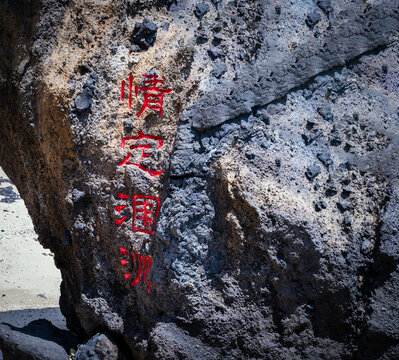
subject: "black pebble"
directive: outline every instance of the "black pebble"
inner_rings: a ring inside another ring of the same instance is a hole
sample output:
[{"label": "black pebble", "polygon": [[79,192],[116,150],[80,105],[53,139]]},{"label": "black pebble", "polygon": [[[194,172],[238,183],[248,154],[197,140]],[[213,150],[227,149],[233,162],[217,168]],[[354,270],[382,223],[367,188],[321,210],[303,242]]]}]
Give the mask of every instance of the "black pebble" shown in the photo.
[{"label": "black pebble", "polygon": [[306,126],[307,130],[311,130],[314,126],[316,123],[314,119],[313,118],[309,118],[307,121],[307,122]]},{"label": "black pebble", "polygon": [[221,42],[223,39],[222,35],[220,34],[216,34],[213,39],[212,43],[214,46],[218,46]]},{"label": "black pebble", "polygon": [[333,146],[337,146],[341,144],[342,142],[342,138],[338,135],[336,135],[331,139],[330,144]]},{"label": "black pebble", "polygon": [[330,184],[327,188],[325,192],[325,193],[327,197],[331,197],[337,194],[338,191],[337,190],[334,185]]},{"label": "black pebble", "polygon": [[350,186],[346,186],[344,187],[342,192],[345,197],[348,197],[352,192],[352,188],[351,190]]},{"label": "black pebble", "polygon": [[327,208],[327,203],[323,200],[318,200],[320,201],[316,202],[315,206],[315,210],[318,212],[322,210]]},{"label": "black pebble", "polygon": [[351,207],[347,202],[343,201],[337,203],[337,206],[340,212],[342,213],[350,209]]},{"label": "black pebble", "polygon": [[149,20],[146,17],[142,23],[137,22],[133,31],[132,36],[132,43],[139,46],[142,49],[147,49],[154,44],[156,38],[158,26],[154,23]]}]

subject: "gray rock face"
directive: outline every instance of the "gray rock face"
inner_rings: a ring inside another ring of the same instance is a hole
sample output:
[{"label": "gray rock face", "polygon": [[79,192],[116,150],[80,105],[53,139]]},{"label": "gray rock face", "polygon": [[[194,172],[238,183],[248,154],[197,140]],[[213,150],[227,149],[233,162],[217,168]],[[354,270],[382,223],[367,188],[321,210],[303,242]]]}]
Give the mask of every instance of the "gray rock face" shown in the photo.
[{"label": "gray rock face", "polygon": [[2,352],[4,360],[68,360],[69,358],[68,354],[62,346],[52,341],[46,340],[37,336],[29,335],[29,331],[22,332],[12,326],[5,324],[0,324],[0,348]]},{"label": "gray rock face", "polygon": [[[82,2],[46,0],[24,7],[13,2],[0,5],[3,20],[0,26],[1,59],[0,64],[0,164],[16,185],[29,210],[41,243],[52,250],[63,277],[60,304],[70,328],[83,339],[99,333],[109,333],[109,355],[118,347],[119,356],[131,359],[395,359],[399,358],[398,311],[398,207],[399,119],[398,115],[399,63],[399,4],[395,1],[256,1],[168,2],[158,1],[124,2],[120,1]],[[139,115],[145,98],[141,90],[144,75],[166,77],[157,87],[173,90],[164,94],[162,118],[155,105]],[[149,233],[137,231],[133,209],[135,196],[152,196],[149,206],[160,211]],[[80,352],[79,356],[101,357],[93,348],[99,339],[96,335]],[[141,153],[136,147],[150,144],[149,156],[136,165]],[[317,18],[307,25],[307,15],[317,13]],[[129,111],[129,78],[132,82],[131,107]],[[122,138],[135,138],[133,142],[123,146]],[[122,79],[127,83],[121,100]]]},{"label": "gray rock face", "polygon": [[77,351],[74,357],[74,360],[116,360],[121,359],[117,345],[112,341],[104,334],[96,334],[85,344],[80,346]]},{"label": "gray rock face", "polygon": [[203,343],[198,339],[189,336],[187,332],[179,328],[173,323],[159,323],[154,329],[150,339],[150,343],[154,348],[155,356],[160,359],[185,359],[190,360],[199,359],[216,360],[222,357],[212,348]]}]

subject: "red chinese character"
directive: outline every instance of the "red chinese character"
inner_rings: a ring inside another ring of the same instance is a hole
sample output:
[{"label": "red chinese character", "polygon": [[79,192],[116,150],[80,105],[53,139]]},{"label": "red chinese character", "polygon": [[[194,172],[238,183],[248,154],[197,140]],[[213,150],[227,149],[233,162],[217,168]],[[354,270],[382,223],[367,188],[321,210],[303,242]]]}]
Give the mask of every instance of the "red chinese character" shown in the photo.
[{"label": "red chinese character", "polygon": [[[147,107],[148,108],[158,111],[161,117],[163,113],[163,99],[165,94],[169,94],[174,89],[166,89],[158,88],[157,83],[164,84],[165,77],[159,79],[157,75],[143,75],[144,79],[144,86],[139,88],[136,84],[135,89],[135,93],[136,99],[138,94],[138,90],[143,91],[144,102],[140,111],[135,115],[137,116],[141,115]],[[129,110],[131,107],[131,97],[132,91],[133,77],[131,74],[129,77]],[[121,89],[121,100],[123,103],[124,95],[125,81],[123,79]]]},{"label": "red chinese character", "polygon": [[[115,223],[119,226],[127,219],[127,216],[122,217],[124,218],[119,219],[115,219]],[[121,205],[119,206],[115,206],[114,208],[119,214],[125,207],[126,209],[126,205]],[[127,199],[130,197],[122,193],[118,193],[117,197],[118,196],[121,199]]]},{"label": "red chinese character", "polygon": [[155,229],[155,225],[159,212],[160,203],[160,199],[156,197],[143,195],[134,195],[133,200],[133,230],[141,232],[148,233],[152,235]]},{"label": "red chinese character", "polygon": [[[137,149],[141,149],[141,157],[137,163],[132,162],[128,161],[131,157],[131,153],[128,154],[123,161],[118,164],[118,166],[127,165],[132,165],[136,166],[149,174],[154,177],[156,177],[163,173],[163,171],[155,171],[149,170],[142,166],[141,163],[142,159],[150,156],[150,153],[147,153],[146,150],[152,148],[152,146],[148,144],[143,145],[134,145],[130,146],[131,150]],[[146,135],[140,130],[138,137],[126,137],[122,139],[121,144],[121,149],[124,149],[126,141],[130,140],[149,139],[158,141],[157,150],[163,146],[163,142],[162,138],[155,136]]]},{"label": "red chinese character", "polygon": [[[152,235],[155,229],[156,221],[159,213],[160,203],[160,199],[156,197],[143,195],[133,195],[133,221],[132,226],[134,231],[144,232]],[[127,215],[119,219],[115,219],[115,223],[119,226],[127,219]],[[127,206],[125,205],[121,205],[113,207],[119,214]],[[121,199],[127,199],[129,198],[126,194],[118,193],[118,197]]]},{"label": "red chinese character", "polygon": [[[142,114],[147,107],[158,111],[162,118],[163,108],[162,110],[163,100],[164,94],[168,94],[174,89],[163,89],[157,88],[157,83],[165,84],[165,77],[162,77],[162,80],[157,80],[158,76],[156,75],[143,75],[144,78],[150,80],[144,80],[144,85],[148,85],[140,88],[140,90],[144,92],[143,97],[144,95],[144,102],[140,112],[135,115],[138,116]],[[147,86],[151,84],[153,86]]]},{"label": "red chinese character", "polygon": [[[134,264],[136,261],[136,275],[135,279],[131,282],[131,286],[135,286],[139,283],[141,275],[143,275],[142,279],[144,284],[146,281],[146,279],[150,271],[152,264],[152,259],[150,254],[148,257],[144,256],[143,255],[139,256],[137,251],[135,251],[135,254],[130,254],[131,262],[132,266],[132,270],[134,270]],[[120,255],[124,256],[128,256],[128,251],[120,246],[119,251]],[[132,273],[128,272],[129,273],[124,273],[124,277],[127,281],[131,277]],[[129,262],[123,258],[121,261],[121,265],[126,266]],[[148,280],[147,288],[147,292],[150,292],[151,284]]]}]

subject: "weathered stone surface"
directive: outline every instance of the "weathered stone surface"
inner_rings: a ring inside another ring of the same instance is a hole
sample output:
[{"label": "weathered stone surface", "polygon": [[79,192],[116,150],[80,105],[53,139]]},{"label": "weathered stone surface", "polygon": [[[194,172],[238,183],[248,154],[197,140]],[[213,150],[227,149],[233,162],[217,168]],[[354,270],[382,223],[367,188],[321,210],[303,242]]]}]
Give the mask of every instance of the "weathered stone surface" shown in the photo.
[{"label": "weathered stone surface", "polygon": [[112,341],[104,334],[96,334],[86,343],[80,346],[79,347],[74,357],[74,360],[116,360],[121,359],[117,345]]},{"label": "weathered stone surface", "polygon": [[[399,4],[395,1],[207,1],[210,10],[196,14],[200,2],[127,1],[66,1],[44,0],[40,2],[11,2],[1,4],[0,38],[2,55],[0,62],[0,164],[17,186],[31,215],[42,244],[52,250],[63,277],[60,304],[70,328],[83,339],[101,332],[111,335],[122,356],[129,358],[181,359],[396,359],[398,355],[398,238],[397,225],[398,202],[399,124],[398,111],[399,67],[398,46]],[[119,192],[129,195],[142,194],[161,197],[161,210],[154,236],[132,231],[131,217],[119,227],[113,222],[119,217],[113,207],[120,205]],[[121,80],[128,82],[131,73],[137,86],[143,74],[165,76],[165,86],[174,90],[164,98],[163,117],[151,109],[138,116],[143,98],[132,97],[132,111],[120,98]],[[117,166],[127,155],[120,147],[122,137],[137,136],[139,132],[163,138],[163,146],[142,162],[148,169],[165,171],[156,178],[134,166]],[[133,287],[124,279],[119,246],[152,257],[151,290],[143,283]],[[157,25],[156,34],[143,47],[131,37],[137,24],[147,19]],[[321,19],[310,28],[306,23],[307,15],[317,12]]]},{"label": "weathered stone surface", "polygon": [[70,337],[64,334],[67,331],[58,330],[58,332],[51,328],[46,322],[46,320],[38,320],[31,323],[27,326],[21,329],[8,324],[0,324],[0,348],[3,354],[4,360],[69,360],[68,352],[59,343],[63,343],[65,346],[72,345]]},{"label": "weathered stone surface", "polygon": [[179,328],[173,323],[158,323],[151,334],[150,343],[154,348],[155,356],[160,359],[205,359],[214,360],[222,358],[213,348],[207,346],[198,339],[189,336],[188,333]]},{"label": "weathered stone surface", "polygon": [[[290,35],[288,29],[285,34],[279,36],[288,45],[295,45],[290,51],[279,50],[275,47],[279,42],[272,33],[267,31],[252,62],[241,67],[234,81],[228,80],[222,82],[216,89],[211,89],[195,103],[192,108],[186,110],[185,118],[190,119],[195,127],[199,130],[215,126],[233,118],[250,113],[253,109],[284,97],[286,93],[325,71],[344,64],[358,56],[388,44],[399,27],[398,3],[391,1],[385,1],[379,6],[366,6],[363,0],[357,0],[351,3],[347,3],[343,9],[328,21],[328,27],[325,31],[322,38],[314,38],[312,33],[307,36],[301,34],[302,41],[298,45],[291,39],[287,39]],[[262,16],[256,24],[256,29],[267,28],[268,16]],[[227,5],[223,11],[233,11]],[[291,21],[288,17],[283,20],[284,23]],[[266,53],[273,48],[272,56]],[[272,10],[266,7],[266,13]],[[290,26],[298,26],[296,23]],[[226,31],[232,31],[229,27]]]}]

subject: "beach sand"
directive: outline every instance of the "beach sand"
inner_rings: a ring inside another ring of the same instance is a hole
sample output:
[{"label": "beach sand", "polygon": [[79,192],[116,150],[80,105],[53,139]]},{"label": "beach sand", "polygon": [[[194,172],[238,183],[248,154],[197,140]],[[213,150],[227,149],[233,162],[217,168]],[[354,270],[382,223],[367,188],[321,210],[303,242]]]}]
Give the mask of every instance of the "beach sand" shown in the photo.
[{"label": "beach sand", "polygon": [[[60,312],[58,302],[59,302],[61,277],[59,270],[54,265],[53,255],[48,249],[44,249],[37,239],[37,235],[34,231],[33,224],[23,201],[20,197],[16,188],[7,177],[0,167],[0,323],[5,322],[21,328],[33,320],[44,318],[50,321],[57,327],[66,330],[65,319]],[[3,358],[0,353],[0,360]]]}]

